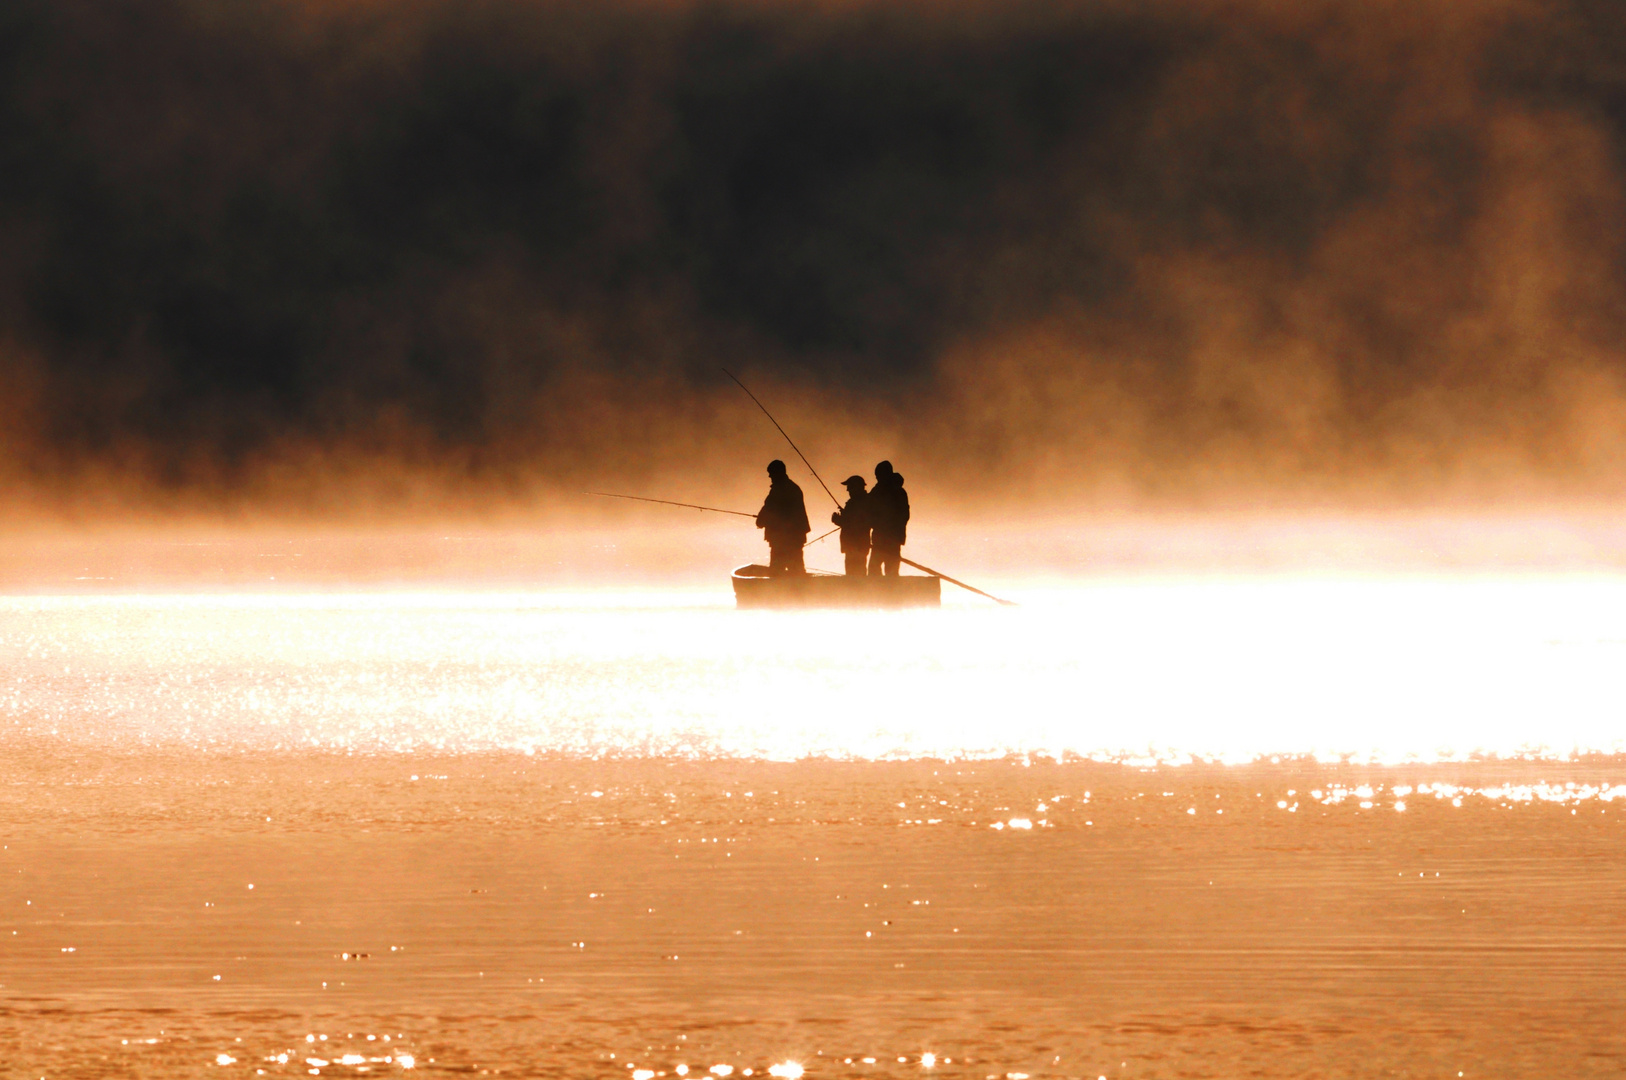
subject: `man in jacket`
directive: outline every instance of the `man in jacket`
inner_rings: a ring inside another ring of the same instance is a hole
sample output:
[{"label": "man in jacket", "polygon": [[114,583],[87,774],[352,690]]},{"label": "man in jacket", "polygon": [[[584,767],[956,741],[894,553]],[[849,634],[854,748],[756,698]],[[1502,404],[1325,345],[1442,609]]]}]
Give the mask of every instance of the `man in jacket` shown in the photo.
[{"label": "man in jacket", "polygon": [[866,565],[871,545],[871,529],[867,505],[866,482],[860,475],[852,475],[844,482],[849,498],[841,510],[832,514],[831,522],[841,527],[840,549],[844,556],[846,576],[866,576]]},{"label": "man in jacket", "polygon": [[903,486],[903,477],[894,471],[890,461],[881,461],[875,468],[876,482],[868,497],[871,531],[871,547],[868,571],[870,576],[897,576],[900,570],[901,548],[906,541],[906,528],[910,515],[908,495]]},{"label": "man in jacket", "polygon": [[756,519],[756,525],[763,530],[770,549],[769,573],[776,575],[805,573],[803,552],[810,529],[802,491],[788,476],[783,462],[777,459],[769,463],[770,490]]}]

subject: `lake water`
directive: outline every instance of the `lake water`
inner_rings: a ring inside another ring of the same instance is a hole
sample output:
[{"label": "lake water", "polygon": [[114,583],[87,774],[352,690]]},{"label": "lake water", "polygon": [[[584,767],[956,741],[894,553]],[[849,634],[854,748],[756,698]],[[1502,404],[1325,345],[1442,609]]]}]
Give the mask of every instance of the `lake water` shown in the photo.
[{"label": "lake water", "polygon": [[1626,1065],[1626,757],[1626,583],[1615,577],[1145,579],[1019,591],[1016,610],[958,602],[937,613],[741,614],[716,591],[15,596],[0,602],[0,1074],[22,1076],[438,1075],[812,1077],[1619,1076]]}]

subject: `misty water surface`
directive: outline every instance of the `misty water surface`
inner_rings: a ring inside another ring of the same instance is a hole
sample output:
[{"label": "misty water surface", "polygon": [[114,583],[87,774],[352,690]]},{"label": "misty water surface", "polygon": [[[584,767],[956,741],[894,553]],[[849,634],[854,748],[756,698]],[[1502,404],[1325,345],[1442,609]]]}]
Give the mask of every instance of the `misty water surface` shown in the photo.
[{"label": "misty water surface", "polygon": [[736,613],[726,596],[706,592],[17,598],[0,601],[0,628],[10,674],[0,700],[12,733],[98,747],[185,746],[225,749],[482,750],[803,758],[984,757],[1034,753],[1099,760],[1247,760],[1276,754],[1387,761],[1616,752],[1623,740],[1614,681],[1626,658],[1626,587],[1610,580],[1159,580],[1033,591],[1013,610],[968,599],[938,613]]}]

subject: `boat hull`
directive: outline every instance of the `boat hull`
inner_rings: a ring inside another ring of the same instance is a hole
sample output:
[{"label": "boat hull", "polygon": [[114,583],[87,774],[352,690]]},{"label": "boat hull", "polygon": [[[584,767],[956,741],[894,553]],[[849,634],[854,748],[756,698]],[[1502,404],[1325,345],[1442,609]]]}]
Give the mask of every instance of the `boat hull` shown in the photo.
[{"label": "boat hull", "polygon": [[898,608],[941,607],[941,579],[930,576],[902,576],[887,578],[855,577],[831,575],[795,575],[771,576],[748,572],[759,568],[747,567],[735,573],[732,580],[737,607],[743,609],[850,608]]}]

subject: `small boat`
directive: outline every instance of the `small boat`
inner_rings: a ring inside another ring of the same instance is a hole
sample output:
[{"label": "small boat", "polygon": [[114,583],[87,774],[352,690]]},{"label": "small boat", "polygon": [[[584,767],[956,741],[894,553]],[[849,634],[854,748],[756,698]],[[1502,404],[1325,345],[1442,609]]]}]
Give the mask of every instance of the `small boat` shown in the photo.
[{"label": "small boat", "polygon": [[862,577],[815,573],[773,575],[767,566],[754,564],[737,568],[732,578],[737,607],[743,609],[792,608],[876,608],[941,607],[941,577],[930,576]]}]

